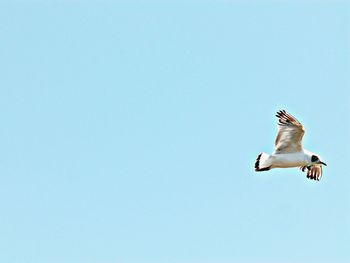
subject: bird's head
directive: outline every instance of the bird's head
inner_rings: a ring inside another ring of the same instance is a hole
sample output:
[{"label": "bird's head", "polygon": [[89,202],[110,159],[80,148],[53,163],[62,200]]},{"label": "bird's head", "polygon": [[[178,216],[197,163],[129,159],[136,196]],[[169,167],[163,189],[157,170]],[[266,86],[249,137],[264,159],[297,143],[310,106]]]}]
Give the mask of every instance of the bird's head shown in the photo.
[{"label": "bird's head", "polygon": [[327,166],[327,164],[321,161],[319,157],[317,155],[313,154],[311,156],[311,163],[314,164],[319,164]]}]

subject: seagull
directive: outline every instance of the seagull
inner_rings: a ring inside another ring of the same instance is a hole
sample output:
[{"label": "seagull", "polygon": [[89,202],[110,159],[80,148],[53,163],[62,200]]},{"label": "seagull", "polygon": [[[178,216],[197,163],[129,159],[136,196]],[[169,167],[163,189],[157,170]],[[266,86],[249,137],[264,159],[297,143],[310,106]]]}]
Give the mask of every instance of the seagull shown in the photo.
[{"label": "seagull", "polygon": [[276,115],[278,119],[278,130],[275,142],[275,151],[270,155],[264,152],[258,155],[255,164],[255,171],[258,172],[267,171],[274,168],[281,168],[300,167],[301,171],[306,173],[308,179],[319,181],[322,176],[322,165],[327,166],[317,155],[307,150],[302,148],[302,139],[305,132],[303,125],[294,117],[284,110],[279,110]]}]

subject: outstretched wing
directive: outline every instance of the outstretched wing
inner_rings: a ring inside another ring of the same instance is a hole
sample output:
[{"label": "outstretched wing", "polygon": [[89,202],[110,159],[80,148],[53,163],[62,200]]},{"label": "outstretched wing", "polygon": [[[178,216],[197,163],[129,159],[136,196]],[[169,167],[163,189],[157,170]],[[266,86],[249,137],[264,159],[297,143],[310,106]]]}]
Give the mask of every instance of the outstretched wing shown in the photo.
[{"label": "outstretched wing", "polygon": [[307,169],[307,178],[312,179],[310,180],[315,180],[319,181],[321,179],[322,175],[322,165],[320,164],[312,164],[314,165],[300,167],[303,172]]},{"label": "outstretched wing", "polygon": [[275,141],[275,154],[298,152],[302,150],[302,140],[304,133],[304,128],[302,124],[295,118],[284,110],[277,111],[276,117],[278,117],[278,132]]}]

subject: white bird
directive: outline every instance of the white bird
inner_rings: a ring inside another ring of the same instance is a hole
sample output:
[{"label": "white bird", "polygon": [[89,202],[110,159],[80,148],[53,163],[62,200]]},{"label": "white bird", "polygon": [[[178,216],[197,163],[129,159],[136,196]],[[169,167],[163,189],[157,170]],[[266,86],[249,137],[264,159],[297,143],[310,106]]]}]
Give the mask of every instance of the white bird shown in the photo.
[{"label": "white bird", "polygon": [[277,111],[276,117],[279,119],[278,124],[278,132],[275,141],[275,150],[271,155],[264,153],[259,154],[256,160],[255,167],[255,171],[259,172],[263,171],[267,171],[273,168],[280,168],[299,167],[303,172],[307,170],[307,178],[319,181],[322,175],[322,165],[326,165],[317,155],[302,148],[302,139],[305,131],[303,125],[295,118],[284,110]]}]

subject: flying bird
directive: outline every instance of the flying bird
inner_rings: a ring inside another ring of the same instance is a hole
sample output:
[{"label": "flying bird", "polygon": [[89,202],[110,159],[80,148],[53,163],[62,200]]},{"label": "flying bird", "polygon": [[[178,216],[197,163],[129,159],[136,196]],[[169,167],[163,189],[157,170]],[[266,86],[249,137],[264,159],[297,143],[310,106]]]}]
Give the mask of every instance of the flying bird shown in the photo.
[{"label": "flying bird", "polygon": [[275,142],[275,151],[270,155],[264,152],[258,155],[255,164],[255,171],[258,172],[267,171],[273,168],[282,168],[299,167],[304,173],[305,171],[308,179],[319,181],[322,176],[322,165],[326,165],[317,155],[307,150],[302,148],[302,139],[305,132],[303,125],[294,117],[284,110],[279,110],[276,115],[278,119],[278,130]]}]

